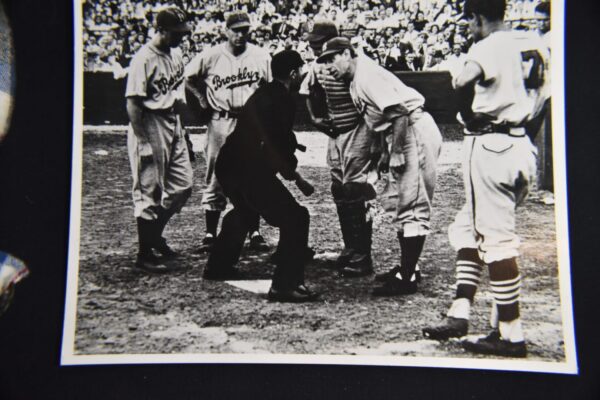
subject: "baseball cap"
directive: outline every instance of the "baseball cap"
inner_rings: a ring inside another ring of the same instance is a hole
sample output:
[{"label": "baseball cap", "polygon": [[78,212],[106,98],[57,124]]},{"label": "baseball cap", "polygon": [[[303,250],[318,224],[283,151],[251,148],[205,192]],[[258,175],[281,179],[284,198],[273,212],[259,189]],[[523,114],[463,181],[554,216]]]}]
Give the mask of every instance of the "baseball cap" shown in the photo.
[{"label": "baseball cap", "polygon": [[331,39],[324,44],[322,54],[316,60],[318,64],[324,63],[331,59],[334,54],[342,53],[344,50],[352,48],[351,42],[348,38],[344,37],[336,37]]},{"label": "baseball cap", "polygon": [[251,25],[249,17],[247,13],[243,12],[232,12],[227,18],[226,23],[226,27],[229,29],[239,28],[246,27],[250,27]]},{"label": "baseball cap", "polygon": [[326,20],[319,20],[315,22],[312,31],[307,34],[307,40],[312,44],[319,44],[337,36],[338,36],[338,31],[336,25],[332,21]]},{"label": "baseball cap", "polygon": [[157,14],[156,21],[157,27],[161,28],[168,31],[183,32],[189,32],[192,30],[190,25],[187,22],[187,17],[186,13],[182,10],[176,7],[169,7],[162,10]]},{"label": "baseball cap", "polygon": [[299,53],[293,50],[284,50],[277,53],[272,56],[271,65],[271,69],[274,77],[283,77],[287,76],[290,72],[304,64],[302,58]]}]

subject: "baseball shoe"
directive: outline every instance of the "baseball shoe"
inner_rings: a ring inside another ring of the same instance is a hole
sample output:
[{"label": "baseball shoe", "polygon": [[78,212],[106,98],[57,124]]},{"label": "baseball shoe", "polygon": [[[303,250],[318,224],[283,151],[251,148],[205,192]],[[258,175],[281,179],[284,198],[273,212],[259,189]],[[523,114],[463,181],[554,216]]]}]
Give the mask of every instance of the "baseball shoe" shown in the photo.
[{"label": "baseball shoe", "polygon": [[160,237],[157,244],[154,247],[155,250],[159,252],[162,257],[163,260],[170,260],[174,259],[178,257],[178,253],[171,249],[169,245],[167,243],[165,238],[164,237]]},{"label": "baseball shoe", "polygon": [[240,271],[233,267],[228,268],[205,268],[203,274],[203,280],[223,281],[234,280],[239,280],[244,279]]},{"label": "baseball shoe", "polygon": [[336,269],[341,270],[349,263],[353,255],[354,250],[353,250],[349,248],[344,248],[336,259],[334,264]]},{"label": "baseball shoe", "polygon": [[370,255],[360,255],[355,253],[346,265],[341,268],[340,272],[343,277],[353,278],[354,277],[363,277],[369,275],[373,273],[372,260]]},{"label": "baseball shoe", "polygon": [[8,309],[14,297],[15,289],[16,284],[29,275],[29,270],[22,261],[6,253],[0,252],[0,316]]},{"label": "baseball shoe", "polygon": [[394,277],[384,282],[381,286],[375,287],[372,292],[373,295],[380,297],[390,296],[407,295],[416,293],[418,288],[416,281],[402,280]]},{"label": "baseball shoe", "polygon": [[251,250],[263,252],[269,250],[269,247],[262,235],[258,234],[257,234],[250,237],[248,248]]},{"label": "baseball shoe", "polygon": [[[388,271],[382,273],[376,274],[374,280],[378,282],[385,282],[391,278],[395,277],[396,275],[400,270],[400,266],[398,265]],[[414,274],[416,283],[420,283],[422,278],[420,270],[416,269]]]},{"label": "baseball shoe", "polygon": [[135,267],[146,272],[155,274],[159,274],[168,273],[174,271],[174,269],[162,263],[160,259],[156,255],[152,253],[138,253],[137,258],[135,263]]},{"label": "baseball shoe", "polygon": [[267,296],[268,300],[274,302],[287,302],[296,303],[309,302],[316,301],[319,296],[317,293],[311,291],[303,285],[299,285],[298,287],[292,289],[286,290],[279,290],[272,287],[270,289]]},{"label": "baseball shoe", "polygon": [[468,332],[468,320],[461,318],[448,317],[445,324],[440,325],[431,327],[427,327],[422,330],[424,336],[430,339],[443,341],[452,338],[457,338],[465,336]]},{"label": "baseball shoe", "polygon": [[198,253],[210,253],[214,247],[215,241],[216,240],[214,236],[210,235],[206,235],[202,240],[200,247],[198,250]]},{"label": "baseball shoe", "polygon": [[488,336],[479,339],[473,342],[466,340],[462,342],[463,348],[468,351],[473,353],[491,355],[495,355],[504,357],[523,358],[527,356],[527,348],[524,341],[516,342],[512,342],[502,339],[498,330],[493,330]]}]

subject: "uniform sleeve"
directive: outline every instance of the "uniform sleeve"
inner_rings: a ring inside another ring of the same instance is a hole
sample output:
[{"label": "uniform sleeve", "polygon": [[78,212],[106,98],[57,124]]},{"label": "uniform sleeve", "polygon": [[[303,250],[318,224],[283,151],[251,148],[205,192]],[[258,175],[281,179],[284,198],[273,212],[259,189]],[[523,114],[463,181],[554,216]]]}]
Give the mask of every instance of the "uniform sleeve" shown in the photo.
[{"label": "uniform sleeve", "polygon": [[370,75],[362,74],[357,82],[357,91],[359,95],[364,97],[364,100],[376,108],[381,112],[385,112],[387,108],[394,107],[396,110],[401,109],[403,114],[407,114],[408,111],[402,102],[402,98],[397,89],[398,87],[397,82],[390,81],[397,78],[381,67],[370,69]]},{"label": "uniform sleeve", "polygon": [[474,62],[479,65],[483,72],[483,81],[490,81],[496,79],[499,73],[498,68],[499,63],[495,61],[496,49],[492,42],[487,41],[483,41],[472,46],[465,58],[463,65],[469,62]]},{"label": "uniform sleeve", "polygon": [[142,97],[144,98],[148,96],[148,79],[150,72],[147,58],[137,56],[133,58],[128,70],[128,77],[126,87],[126,97]]}]

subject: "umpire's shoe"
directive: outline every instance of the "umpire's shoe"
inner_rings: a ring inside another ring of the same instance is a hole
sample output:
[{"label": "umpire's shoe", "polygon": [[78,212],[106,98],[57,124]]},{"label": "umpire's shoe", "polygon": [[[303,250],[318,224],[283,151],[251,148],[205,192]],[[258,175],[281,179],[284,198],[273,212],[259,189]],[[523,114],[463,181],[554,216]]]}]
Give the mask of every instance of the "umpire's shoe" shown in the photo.
[{"label": "umpire's shoe", "polygon": [[479,354],[494,355],[505,357],[522,358],[527,357],[527,349],[524,341],[516,342],[512,342],[502,339],[498,331],[499,330],[493,330],[489,335],[476,341],[463,341],[462,344],[464,349],[470,352]]},{"label": "umpire's shoe", "polygon": [[423,329],[423,335],[427,338],[435,340],[447,340],[450,338],[457,338],[465,336],[468,332],[468,320],[461,318],[448,317],[445,324],[439,325],[440,326],[427,327]]},{"label": "umpire's shoe", "polygon": [[400,279],[393,277],[384,282],[381,286],[375,287],[372,292],[373,295],[382,297],[386,296],[390,296],[407,295],[416,293],[418,288],[416,281],[411,281],[404,279]]},{"label": "umpire's shoe", "polygon": [[269,301],[276,302],[287,302],[296,303],[309,302],[316,301],[319,296],[317,293],[311,291],[304,285],[300,285],[295,288],[284,290],[271,287],[268,293],[267,297]]}]

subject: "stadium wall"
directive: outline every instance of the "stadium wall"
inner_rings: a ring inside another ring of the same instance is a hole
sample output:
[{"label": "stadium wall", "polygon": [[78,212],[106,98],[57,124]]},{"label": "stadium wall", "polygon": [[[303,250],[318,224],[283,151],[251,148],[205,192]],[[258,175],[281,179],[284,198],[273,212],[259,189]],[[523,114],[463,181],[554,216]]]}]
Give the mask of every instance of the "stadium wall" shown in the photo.
[{"label": "stadium wall", "polygon": [[[115,80],[111,72],[86,72],[84,76],[84,125],[124,125],[128,123],[128,118],[126,113],[124,96],[125,90],[125,79]],[[426,99],[426,108],[438,123],[455,123],[456,105],[451,85],[451,78],[449,72],[401,72],[397,74],[403,82],[421,92]],[[308,115],[304,101],[297,101],[298,107],[298,126],[305,126],[309,124]],[[198,126],[197,122],[191,113],[186,113],[183,117],[183,121],[186,126]]]}]

